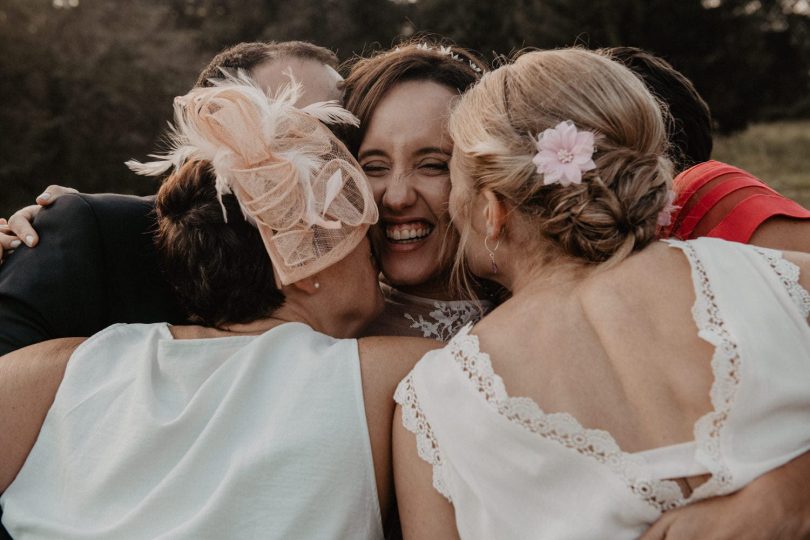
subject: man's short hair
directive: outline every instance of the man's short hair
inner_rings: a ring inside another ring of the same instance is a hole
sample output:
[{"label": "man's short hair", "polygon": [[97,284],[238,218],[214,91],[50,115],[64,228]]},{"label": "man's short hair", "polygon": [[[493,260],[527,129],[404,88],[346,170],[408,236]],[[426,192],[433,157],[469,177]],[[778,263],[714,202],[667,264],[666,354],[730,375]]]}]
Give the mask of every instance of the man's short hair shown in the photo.
[{"label": "man's short hair", "polygon": [[648,88],[668,109],[667,129],[671,152],[670,156],[678,172],[710,159],[713,145],[712,136],[712,121],[709,107],[697,91],[692,82],[663,59],[641,49],[633,47],[613,47],[600,51],[611,58],[623,64],[644,81]]},{"label": "man's short hair", "polygon": [[282,42],[243,42],[225,49],[216,55],[200,74],[194,87],[207,87],[211,86],[209,79],[221,78],[221,68],[232,69],[242,69],[248,71],[267,61],[285,57],[290,57],[305,60],[314,60],[336,69],[338,65],[338,58],[331,50],[303,41],[286,41]]}]

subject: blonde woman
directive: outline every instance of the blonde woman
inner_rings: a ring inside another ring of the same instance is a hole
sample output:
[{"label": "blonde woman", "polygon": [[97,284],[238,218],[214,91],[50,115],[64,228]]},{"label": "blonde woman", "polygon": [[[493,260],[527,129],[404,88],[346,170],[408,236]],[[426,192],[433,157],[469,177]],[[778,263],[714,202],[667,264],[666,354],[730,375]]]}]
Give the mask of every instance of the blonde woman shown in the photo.
[{"label": "blonde woman", "polygon": [[394,433],[395,478],[404,534],[409,538],[636,538],[667,511],[733,492],[810,449],[810,255],[766,250],[710,239],[665,243],[655,241],[657,230],[670,210],[671,165],[665,157],[667,135],[657,103],[639,80],[617,63],[581,49],[529,53],[488,75],[461,99],[449,122],[454,144],[450,206],[470,271],[507,287],[513,296],[474,326],[467,326],[442,350],[428,353],[397,388],[398,415]]}]

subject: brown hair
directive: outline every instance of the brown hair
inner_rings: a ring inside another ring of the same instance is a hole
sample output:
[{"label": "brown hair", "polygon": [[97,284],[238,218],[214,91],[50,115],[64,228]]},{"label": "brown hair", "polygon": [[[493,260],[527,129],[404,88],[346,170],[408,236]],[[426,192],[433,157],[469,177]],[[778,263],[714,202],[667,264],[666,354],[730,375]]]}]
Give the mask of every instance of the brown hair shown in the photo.
[{"label": "brown hair", "polygon": [[376,107],[387,92],[399,83],[417,80],[432,81],[462,93],[476,83],[487,69],[485,62],[473,52],[456,46],[447,41],[441,41],[422,38],[415,38],[394,48],[365,57],[357,57],[349,62],[350,72],[344,82],[345,98],[345,107],[359,118],[361,127],[345,132],[344,139],[350,151],[356,155]]},{"label": "brown hair", "polygon": [[[598,54],[577,48],[526,53],[510,64],[493,71],[463,97],[451,116],[449,129],[454,142],[454,166],[471,179],[473,193],[490,190],[514,207],[512,233],[521,241],[533,246],[544,262],[560,257],[587,264],[617,261],[647,245],[656,238],[658,213],[666,206],[671,180],[671,164],[665,156],[667,147],[665,126],[658,103],[641,81],[622,65]],[[537,151],[536,135],[566,119],[572,121],[578,129],[596,133],[595,169],[584,173],[582,183],[568,186],[544,185],[532,160]],[[462,204],[458,218],[463,246],[469,236],[469,223],[465,223],[468,204]],[[464,265],[462,255],[457,258],[456,271]]]},{"label": "brown hair", "polygon": [[163,271],[193,321],[207,326],[220,327],[227,323],[246,323],[268,316],[284,303],[284,295],[275,285],[272,265],[257,229],[245,219],[234,195],[224,195],[222,201],[228,216],[227,224],[215,188],[215,179],[207,162],[188,162],[166,179],[157,194],[156,205],[158,228],[155,240]]},{"label": "brown hair", "polygon": [[221,68],[230,69],[242,69],[248,71],[265,62],[284,57],[289,57],[301,59],[314,60],[334,68],[338,67],[338,59],[333,51],[304,41],[285,41],[283,42],[243,42],[228,48],[217,54],[203,70],[195,83],[195,87],[207,87],[211,86],[209,79],[221,78]]},{"label": "brown hair", "polygon": [[641,49],[633,47],[615,47],[598,51],[623,64],[641,78],[651,92],[663,102],[668,113],[666,117],[668,138],[671,146],[671,156],[676,172],[681,172],[698,163],[710,160],[713,147],[712,132],[712,120],[709,107],[690,80],[663,59]]}]

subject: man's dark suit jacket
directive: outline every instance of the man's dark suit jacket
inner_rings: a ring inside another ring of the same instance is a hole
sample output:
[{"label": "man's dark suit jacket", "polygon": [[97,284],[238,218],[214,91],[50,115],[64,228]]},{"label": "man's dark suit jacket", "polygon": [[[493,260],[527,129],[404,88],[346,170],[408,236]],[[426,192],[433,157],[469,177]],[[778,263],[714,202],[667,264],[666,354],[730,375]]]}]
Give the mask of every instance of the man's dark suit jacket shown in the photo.
[{"label": "man's dark suit jacket", "polygon": [[[151,235],[155,228],[154,199],[120,195],[66,195],[39,214],[34,223],[41,240],[35,248],[19,247],[0,267],[0,355],[52,338],[90,336],[114,323],[185,322],[185,317],[159,270]],[[11,538],[0,525],[0,540]]]},{"label": "man's dark suit jacket", "polygon": [[0,355],[31,344],[58,337],[89,336],[114,323],[183,322],[184,317],[159,269],[151,235],[155,228],[154,199],[122,195],[104,194],[100,195],[66,195],[39,214],[34,225],[40,236],[40,242],[35,248],[19,247],[0,268]]}]

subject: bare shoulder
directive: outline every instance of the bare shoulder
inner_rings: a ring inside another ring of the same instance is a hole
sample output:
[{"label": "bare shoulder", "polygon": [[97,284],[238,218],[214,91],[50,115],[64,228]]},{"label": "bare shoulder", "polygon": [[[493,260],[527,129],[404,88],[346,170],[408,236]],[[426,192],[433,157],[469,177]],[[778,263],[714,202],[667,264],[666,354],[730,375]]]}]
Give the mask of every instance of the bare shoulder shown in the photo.
[{"label": "bare shoulder", "polygon": [[34,344],[12,352],[0,357],[0,365],[6,365],[10,363],[27,362],[46,363],[53,362],[66,361],[73,353],[87,338],[81,337],[73,337],[71,338],[60,338]]},{"label": "bare shoulder", "polygon": [[375,358],[407,358],[415,356],[420,357],[429,351],[442,347],[443,343],[433,340],[424,338],[412,337],[374,336],[372,337],[365,337],[358,340],[360,354],[370,359]]},{"label": "bare shoulder", "polygon": [[748,242],[760,246],[776,249],[803,252],[810,252],[810,220],[793,218],[784,216],[777,216],[769,219],[758,227]]},{"label": "bare shoulder", "polygon": [[49,408],[52,403],[65,372],[65,368],[72,354],[86,338],[63,338],[40,343],[26,347],[0,357],[0,409],[4,414],[0,415],[0,448],[3,448],[3,459],[0,463],[0,493],[2,493],[16,476],[33,446]]},{"label": "bare shoulder", "polygon": [[783,257],[794,264],[799,268],[799,284],[807,290],[810,291],[810,253],[794,251],[783,251]]},{"label": "bare shoulder", "polygon": [[425,353],[443,346],[441,342],[423,338],[411,337],[397,337],[375,336],[358,339],[358,346],[361,363],[365,370],[376,372],[387,379],[398,381],[404,377],[422,357]]}]

